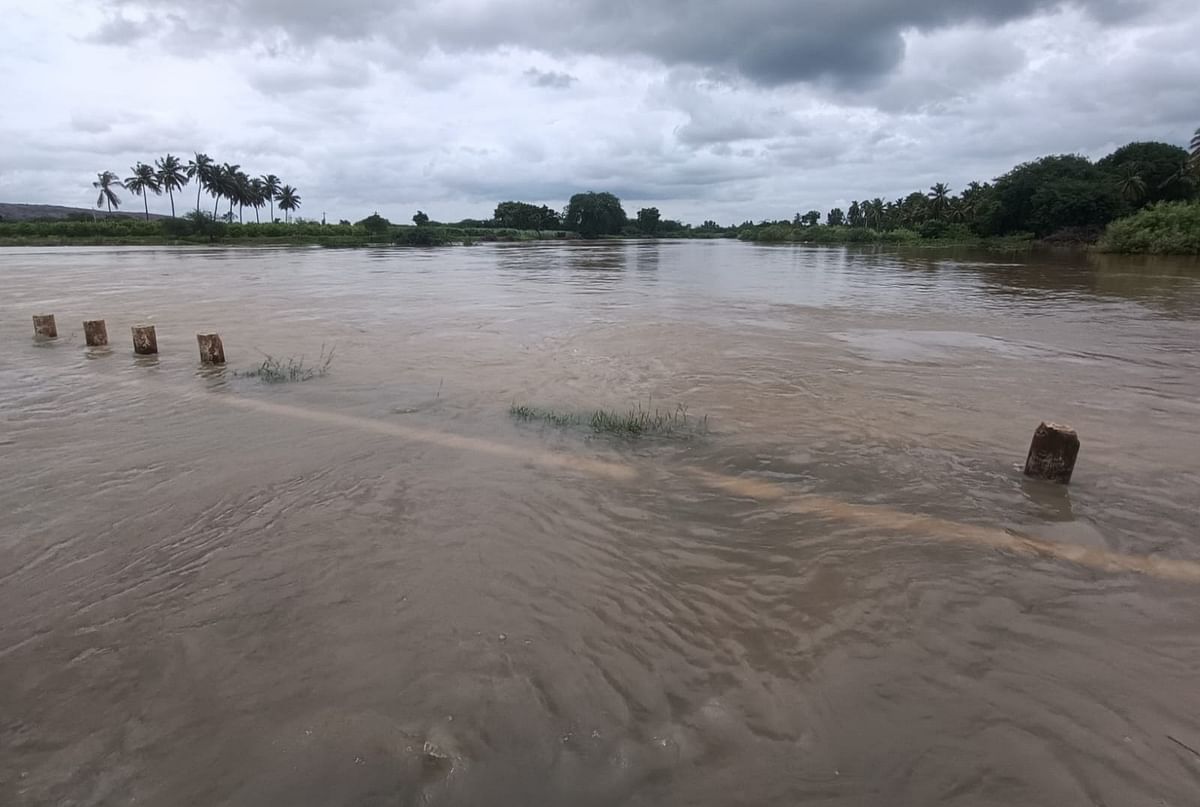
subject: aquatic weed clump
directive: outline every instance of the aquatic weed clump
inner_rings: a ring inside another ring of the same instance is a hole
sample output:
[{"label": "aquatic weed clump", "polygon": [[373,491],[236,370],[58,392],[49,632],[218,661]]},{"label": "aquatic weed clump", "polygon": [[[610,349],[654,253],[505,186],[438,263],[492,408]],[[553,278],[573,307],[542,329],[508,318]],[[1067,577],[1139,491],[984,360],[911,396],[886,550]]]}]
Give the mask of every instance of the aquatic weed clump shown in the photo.
[{"label": "aquatic weed clump", "polygon": [[260,366],[247,370],[235,371],[234,376],[245,378],[256,378],[266,383],[302,382],[326,375],[333,360],[334,351],[330,350],[327,354],[323,345],[316,364],[307,364],[303,356],[280,359],[267,354]]},{"label": "aquatic weed clump", "polygon": [[513,403],[509,411],[511,416],[522,422],[536,421],[563,428],[586,426],[594,433],[636,438],[646,436],[689,436],[708,431],[708,416],[700,418],[691,417],[686,406],[680,404],[673,410],[663,410],[639,403],[627,410],[597,409],[586,415]]},{"label": "aquatic weed clump", "polygon": [[635,407],[623,412],[612,410],[597,410],[591,415],[590,426],[595,433],[608,433],[630,436],[653,435],[673,435],[707,430],[707,415],[700,419],[689,418],[687,408],[681,404],[673,410],[665,410],[644,408],[639,402]]},{"label": "aquatic weed clump", "polygon": [[535,421],[548,423],[560,427],[572,427],[581,425],[582,419],[579,415],[513,403],[510,407],[509,413],[514,419],[525,422]]}]

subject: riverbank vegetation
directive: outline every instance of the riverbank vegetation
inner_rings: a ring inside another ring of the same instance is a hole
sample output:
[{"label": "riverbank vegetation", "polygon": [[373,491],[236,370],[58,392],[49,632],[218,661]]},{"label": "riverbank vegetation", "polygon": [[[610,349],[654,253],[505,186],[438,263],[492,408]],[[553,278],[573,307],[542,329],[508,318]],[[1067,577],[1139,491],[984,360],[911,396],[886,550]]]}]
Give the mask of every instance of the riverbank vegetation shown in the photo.
[{"label": "riverbank vegetation", "polygon": [[759,242],[864,243],[923,245],[978,244],[1013,246],[1037,240],[1050,243],[1091,244],[1107,232],[1098,247],[1119,251],[1194,252],[1195,203],[1200,197],[1200,133],[1198,129],[1188,149],[1159,142],[1132,142],[1095,162],[1078,155],[1052,155],[1021,164],[989,183],[973,182],[956,195],[944,182],[890,201],[879,198],[851,202],[847,209],[835,208],[824,214],[814,209],[789,220],[748,223],[738,228],[738,238]]},{"label": "riverbank vegetation", "polygon": [[[662,217],[658,207],[641,207],[631,219],[614,193],[590,191],[574,194],[562,210],[517,200],[499,202],[490,218],[441,223],[418,209],[411,224],[395,224],[376,212],[355,224],[345,220],[329,224],[290,217],[302,203],[298,191],[272,174],[250,178],[239,165],[219,164],[201,152],[185,165],[170,153],[150,164],[138,162],[124,181],[111,171],[100,172],[92,186],[98,191],[96,206],[110,215],[77,216],[66,220],[0,221],[0,245],[205,243],[435,246],[492,241],[581,238],[734,238],[763,243],[870,244],[925,246],[976,245],[1017,249],[1030,243],[1093,244],[1111,251],[1196,252],[1195,205],[1200,202],[1200,128],[1187,148],[1160,142],[1131,142],[1095,162],[1078,155],[1052,155],[1021,164],[990,182],[973,182],[957,193],[943,182],[895,199],[854,200],[845,208],[797,213],[791,218],[722,226],[709,219],[698,227]],[[121,188],[143,198],[143,221],[114,217],[121,203]],[[176,218],[174,194],[196,183],[196,210]],[[151,219],[147,196],[165,193],[170,197],[172,216]],[[214,201],[211,215],[200,206],[204,192]],[[254,211],[254,222],[245,223],[245,208]],[[276,203],[285,216],[282,222],[274,216]],[[267,207],[269,220],[263,223],[259,212]]]},{"label": "riverbank vegetation", "polygon": [[1200,255],[1200,202],[1184,203],[1174,203],[1162,202],[1110,224],[1097,246],[1100,251],[1119,253]]},{"label": "riverbank vegetation", "polygon": [[176,216],[174,195],[194,180],[197,190],[195,212],[201,213],[201,195],[206,192],[214,200],[212,217],[218,219],[218,208],[222,201],[228,201],[229,207],[222,219],[232,224],[234,204],[238,206],[238,222],[243,223],[245,207],[254,209],[256,223],[260,221],[260,212],[263,207],[270,207],[269,221],[275,221],[274,210],[276,202],[285,215],[285,224],[290,218],[290,214],[301,206],[301,197],[295,188],[282,182],[274,173],[252,178],[239,165],[227,163],[219,164],[206,154],[198,152],[186,165],[176,156],[169,153],[155,160],[153,165],[139,161],[130,169],[131,176],[122,181],[115,172],[107,170],[98,173],[93,186],[99,192],[96,208],[106,208],[110,216],[121,204],[118,187],[143,198],[144,220],[149,221],[148,199],[150,194],[159,195],[166,191],[170,201],[172,219]]},{"label": "riverbank vegetation", "polygon": [[450,224],[398,225],[376,215],[354,224],[344,220],[334,224],[300,219],[285,223],[230,223],[213,217],[206,211],[193,211],[178,218],[144,220],[125,217],[102,218],[78,217],[67,219],[0,222],[0,246],[108,245],[165,245],[180,244],[267,246],[274,245],[315,245],[331,247],[398,246],[439,246],[493,241],[498,242],[530,241],[545,238],[576,238],[576,234],[563,231],[538,231]]}]

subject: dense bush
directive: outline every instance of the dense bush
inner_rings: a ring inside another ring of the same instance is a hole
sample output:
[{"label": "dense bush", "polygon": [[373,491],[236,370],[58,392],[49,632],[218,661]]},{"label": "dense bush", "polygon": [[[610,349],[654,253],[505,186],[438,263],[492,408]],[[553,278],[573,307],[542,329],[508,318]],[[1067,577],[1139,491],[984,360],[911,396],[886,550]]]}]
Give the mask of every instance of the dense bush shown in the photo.
[{"label": "dense bush", "polygon": [[453,243],[456,239],[444,228],[418,226],[401,228],[393,237],[393,243],[404,246],[441,246]]},{"label": "dense bush", "polygon": [[75,239],[89,239],[106,237],[119,238],[158,236],[162,235],[162,227],[160,221],[128,218],[100,218],[89,221],[69,221],[71,220],[4,222],[0,223],[0,237],[33,237]]},{"label": "dense bush", "polygon": [[1163,202],[1109,224],[1098,245],[1100,251],[1124,253],[1184,254],[1200,255],[1200,203]]}]

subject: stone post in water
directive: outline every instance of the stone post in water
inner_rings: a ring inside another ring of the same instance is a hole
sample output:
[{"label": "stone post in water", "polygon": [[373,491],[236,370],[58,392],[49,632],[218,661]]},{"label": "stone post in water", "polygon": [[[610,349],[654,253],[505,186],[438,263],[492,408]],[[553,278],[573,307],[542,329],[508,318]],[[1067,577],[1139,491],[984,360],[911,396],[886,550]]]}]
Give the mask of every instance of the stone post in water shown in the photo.
[{"label": "stone post in water", "polygon": [[197,338],[201,362],[204,364],[225,364],[225,358],[222,340],[218,334],[213,333],[211,334],[197,334]]},{"label": "stone post in water", "polygon": [[35,337],[51,339],[58,337],[54,315],[49,314],[47,315],[33,315],[33,321]]},{"label": "stone post in water", "polygon": [[1054,481],[1066,484],[1070,482],[1080,446],[1080,441],[1074,429],[1068,426],[1043,422],[1035,431],[1024,469],[1024,475],[1039,479]]},{"label": "stone post in water", "polygon": [[83,327],[86,345],[91,347],[108,346],[108,337],[106,328],[106,324],[104,320],[83,321]]},{"label": "stone post in water", "polygon": [[152,355],[158,352],[155,326],[151,325],[142,325],[140,326],[133,326],[131,330],[135,354],[142,355]]}]

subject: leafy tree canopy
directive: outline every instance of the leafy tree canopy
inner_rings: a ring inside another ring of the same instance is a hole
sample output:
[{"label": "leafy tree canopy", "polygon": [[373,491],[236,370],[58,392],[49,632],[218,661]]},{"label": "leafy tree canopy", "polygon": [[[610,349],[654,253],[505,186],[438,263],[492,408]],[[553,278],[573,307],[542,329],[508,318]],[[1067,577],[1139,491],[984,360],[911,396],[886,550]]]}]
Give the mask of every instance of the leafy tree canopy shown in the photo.
[{"label": "leafy tree canopy", "polygon": [[661,220],[660,210],[656,207],[645,208],[639,209],[637,213],[637,227],[640,232],[647,235],[653,235],[658,231]]},{"label": "leafy tree canopy", "polygon": [[1098,162],[1098,167],[1118,177],[1138,177],[1144,187],[1141,198],[1136,200],[1139,204],[1151,204],[1161,201],[1185,200],[1192,196],[1194,189],[1181,169],[1188,162],[1189,154],[1184,148],[1160,142],[1134,142],[1121,147]]},{"label": "leafy tree canopy", "polygon": [[1122,206],[1114,178],[1084,157],[1076,155],[1054,155],[1020,165],[996,180],[992,187],[992,203],[988,208],[984,229],[993,234],[1030,232],[1038,236],[1045,236],[1067,227],[1102,227],[1115,216]]},{"label": "leafy tree canopy", "polygon": [[567,207],[564,224],[567,228],[575,231],[585,238],[594,238],[602,236],[619,234],[627,222],[627,217],[618,198],[610,193],[585,192],[572,196]]},{"label": "leafy tree canopy", "polygon": [[376,212],[373,212],[373,214],[356,223],[361,226],[369,233],[374,234],[379,234],[386,233],[391,225],[390,221]]},{"label": "leafy tree canopy", "polygon": [[561,220],[558,212],[544,205],[538,206],[526,202],[506,201],[497,205],[493,218],[499,226],[508,228],[539,231],[549,229],[558,229],[561,225]]}]

